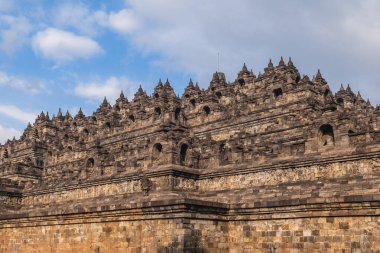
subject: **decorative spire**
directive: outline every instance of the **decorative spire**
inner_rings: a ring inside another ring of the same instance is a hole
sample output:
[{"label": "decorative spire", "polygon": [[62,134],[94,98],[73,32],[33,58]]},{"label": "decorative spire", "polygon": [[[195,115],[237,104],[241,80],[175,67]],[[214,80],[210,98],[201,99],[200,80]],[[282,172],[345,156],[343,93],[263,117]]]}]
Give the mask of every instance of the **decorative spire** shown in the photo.
[{"label": "decorative spire", "polygon": [[270,59],[268,64],[268,68],[273,68],[273,64],[271,59]]},{"label": "decorative spire", "polygon": [[141,84],[140,84],[138,89],[134,96],[133,100],[135,101],[141,99],[146,98],[147,96],[146,92],[143,90]]},{"label": "decorative spire", "polygon": [[126,98],[125,97],[123,91],[121,91],[119,98],[122,99]]},{"label": "decorative spire", "polygon": [[340,91],[345,91],[343,84],[341,84],[340,89]]},{"label": "decorative spire", "polygon": [[167,77],[165,84],[163,85],[166,86],[170,86],[170,83]]},{"label": "decorative spire", "polygon": [[285,63],[282,56],[281,57],[279,62],[279,66],[285,66]]},{"label": "decorative spire", "polygon": [[157,82],[157,87],[163,87],[163,84],[161,79],[160,77],[158,84]]},{"label": "decorative spire", "polygon": [[349,85],[348,83],[346,91],[352,93],[352,91],[350,87],[350,83]]},{"label": "decorative spire", "polygon": [[294,65],[292,61],[291,57],[289,57],[288,64],[287,63],[288,67],[294,67]]},{"label": "decorative spire", "polygon": [[192,79],[190,78],[188,85],[188,87],[192,87],[193,88],[194,87]]},{"label": "decorative spire", "polygon": [[102,105],[107,106],[108,104],[108,102],[106,96],[105,96],[103,100]]},{"label": "decorative spire", "polygon": [[69,111],[67,110],[65,117],[65,121],[66,120],[72,119],[72,117]]},{"label": "decorative spire", "polygon": [[317,80],[318,79],[322,78],[322,76],[319,68],[316,75]]},{"label": "decorative spire", "polygon": [[119,97],[116,101],[116,103],[115,107],[116,105],[120,106],[125,103],[129,102],[128,101],[123,92],[122,90]]},{"label": "decorative spire", "polygon": [[62,117],[62,112],[60,107],[59,110],[57,114],[57,117],[58,119],[62,119],[63,115]]},{"label": "decorative spire", "polygon": [[317,74],[316,75],[313,79],[313,81],[320,84],[327,84],[327,83],[324,78],[323,78],[321,73],[319,68],[317,71]]},{"label": "decorative spire", "polygon": [[171,85],[170,84],[169,80],[167,79],[164,85],[164,91],[167,96],[171,96],[174,97],[177,95],[174,92],[174,91]]},{"label": "decorative spire", "polygon": [[200,86],[199,88],[198,82],[196,82],[195,87],[196,90],[200,91]]},{"label": "decorative spire", "polygon": [[248,70],[245,63],[244,63],[242,68],[242,72],[248,72]]},{"label": "decorative spire", "polygon": [[82,111],[81,106],[76,116],[75,115],[76,120],[78,118],[84,118],[84,115]]}]

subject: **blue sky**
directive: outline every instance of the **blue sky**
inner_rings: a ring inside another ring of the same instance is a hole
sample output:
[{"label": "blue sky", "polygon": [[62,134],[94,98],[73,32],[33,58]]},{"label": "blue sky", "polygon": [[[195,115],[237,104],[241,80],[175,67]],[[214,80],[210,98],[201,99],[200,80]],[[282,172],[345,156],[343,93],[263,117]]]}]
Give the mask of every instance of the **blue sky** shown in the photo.
[{"label": "blue sky", "polygon": [[257,74],[266,66],[271,57],[276,64],[281,56],[291,57],[301,73],[312,77],[319,68],[333,90],[337,91],[342,82],[345,86],[349,83],[354,91],[360,91],[364,98],[369,98],[373,105],[380,103],[380,14],[380,1],[370,0],[351,1],[347,0],[290,1],[220,0],[133,0],[129,1],[115,0],[102,1],[90,0],[85,1],[23,0],[0,0],[0,142],[19,136],[30,120],[33,124],[35,116],[43,110],[55,115],[60,107],[75,115],[80,106],[88,116],[97,108],[105,95],[112,104],[122,89],[130,100],[140,83],[150,94],[160,78],[168,78],[178,94],[182,93],[190,78],[199,82],[201,87],[207,87],[213,73],[218,67],[218,52],[220,56],[220,71],[225,72],[228,80],[233,81],[244,62]]}]

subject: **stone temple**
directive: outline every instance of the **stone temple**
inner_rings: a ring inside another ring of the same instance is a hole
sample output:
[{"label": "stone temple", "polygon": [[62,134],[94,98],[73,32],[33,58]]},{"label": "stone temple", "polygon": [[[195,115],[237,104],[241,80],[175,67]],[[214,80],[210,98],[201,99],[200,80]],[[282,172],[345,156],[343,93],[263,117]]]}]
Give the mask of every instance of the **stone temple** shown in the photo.
[{"label": "stone temple", "polygon": [[168,81],[159,82],[150,96],[140,87],[131,102],[122,93],[113,106],[105,99],[93,115],[85,116],[80,109],[76,116],[58,114],[52,117],[42,112],[33,124],[28,125],[19,140],[10,140],[0,147],[0,253],[25,252],[29,253],[62,252],[100,253],[121,252],[139,253],[174,252],[380,252],[380,107],[374,107],[359,94],[354,94],[349,86],[342,87],[335,95],[319,71],[312,79],[301,75],[290,59],[286,64],[282,58],[277,66],[269,63],[262,74],[256,75],[244,65],[234,82],[227,82],[223,73],[215,72],[206,91],[190,81],[181,98],[177,97]]}]

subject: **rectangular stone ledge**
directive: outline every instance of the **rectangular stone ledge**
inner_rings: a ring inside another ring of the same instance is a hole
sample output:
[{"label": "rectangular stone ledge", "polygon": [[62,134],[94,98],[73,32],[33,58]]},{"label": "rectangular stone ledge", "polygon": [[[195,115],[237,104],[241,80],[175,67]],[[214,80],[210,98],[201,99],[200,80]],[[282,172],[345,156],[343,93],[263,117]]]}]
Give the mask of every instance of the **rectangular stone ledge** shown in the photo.
[{"label": "rectangular stone ledge", "polygon": [[293,207],[280,208],[232,209],[228,211],[226,208],[210,207],[211,202],[207,203],[197,200],[182,200],[175,203],[163,202],[150,203],[148,208],[143,208],[139,207],[132,209],[113,211],[106,211],[86,213],[76,213],[56,215],[42,214],[44,215],[32,217],[27,214],[22,214],[12,217],[1,217],[0,222],[0,229],[14,227],[30,227],[52,225],[64,225],[75,224],[116,222],[125,221],[160,220],[182,219],[184,223],[192,221],[201,220],[230,222],[243,221],[276,220],[299,219],[304,219],[338,217],[376,217],[380,216],[380,207],[373,208],[370,203],[354,204],[345,204],[321,206],[314,206],[313,208]]},{"label": "rectangular stone ledge", "polygon": [[199,169],[192,169],[184,166],[174,165],[167,165],[169,166],[155,167],[151,168],[153,169],[146,170],[146,176],[148,177],[152,177],[171,176],[180,177],[190,179],[197,179],[199,175],[200,171]]},{"label": "rectangular stone ledge", "polygon": [[353,204],[339,205],[334,207],[330,206],[324,207],[316,207],[309,209],[305,209],[298,207],[298,209],[294,208],[274,208],[251,210],[248,209],[244,211],[235,212],[230,212],[228,220],[231,221],[247,221],[270,220],[302,219],[337,217],[380,217],[380,207],[372,207],[370,203],[362,203],[359,205],[351,205]]},{"label": "rectangular stone ledge", "polygon": [[191,219],[223,220],[228,210],[224,204],[207,202],[199,200],[174,200],[172,201],[160,201],[140,203],[132,208],[130,207],[123,210],[108,210],[87,212],[86,208],[77,208],[77,212],[61,214],[56,213],[42,212],[33,214],[29,213],[9,214],[0,216],[0,228],[10,227],[29,226],[31,222],[38,223],[48,222],[51,224],[66,224],[73,220],[83,219],[80,223],[123,221],[144,220],[176,219],[180,218]]},{"label": "rectangular stone ledge", "polygon": [[[132,172],[134,173],[121,177],[110,178],[89,182],[85,182],[74,185],[70,185],[63,187],[59,187],[49,188],[41,190],[37,189],[33,189],[32,191],[26,192],[23,193],[23,196],[31,196],[50,193],[57,192],[68,191],[78,189],[87,188],[93,186],[103,185],[122,182],[129,181],[134,181],[139,180],[143,177],[141,172]],[[184,178],[189,179],[197,179],[199,174],[198,170],[194,170],[181,166],[168,166],[166,167],[161,167],[150,170],[145,173],[148,178],[162,177],[167,176],[172,176]]]},{"label": "rectangular stone ledge", "polygon": [[[109,211],[118,212],[122,210],[128,210],[128,212],[139,212],[140,209],[144,214],[155,213],[168,213],[182,211],[190,211],[195,210],[199,212],[224,213],[228,212],[228,207],[226,204],[192,199],[180,199],[170,198],[172,199],[156,200],[147,200],[139,202],[119,204],[109,203],[99,204],[95,206],[82,206],[73,204],[69,205],[66,203],[47,209],[36,208],[27,210],[17,213],[1,214],[0,219],[8,219],[13,217],[17,218],[24,217],[40,217],[56,215],[66,215],[96,213],[101,213],[105,211]],[[93,203],[97,203],[96,199]]]},{"label": "rectangular stone ledge", "polygon": [[304,158],[294,161],[294,159],[290,161],[283,161],[277,164],[266,164],[258,166],[250,165],[252,166],[246,165],[247,166],[241,165],[237,166],[233,164],[224,168],[209,169],[202,171],[201,169],[199,172],[199,180],[227,176],[247,174],[258,172],[275,170],[284,169],[291,169],[301,167],[311,166],[316,165],[324,165],[339,162],[346,162],[362,160],[367,159],[380,158],[380,150],[375,152],[355,154],[340,156],[331,157],[327,156],[312,157],[308,159]]}]

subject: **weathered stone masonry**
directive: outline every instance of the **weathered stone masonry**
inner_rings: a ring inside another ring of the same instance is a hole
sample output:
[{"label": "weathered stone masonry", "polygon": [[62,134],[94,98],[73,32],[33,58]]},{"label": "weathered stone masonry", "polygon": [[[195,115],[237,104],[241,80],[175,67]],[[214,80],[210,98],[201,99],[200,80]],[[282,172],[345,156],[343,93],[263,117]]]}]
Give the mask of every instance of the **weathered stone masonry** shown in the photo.
[{"label": "weathered stone masonry", "polygon": [[270,60],[263,74],[257,76],[244,65],[234,82],[228,84],[223,73],[214,73],[210,86],[204,91],[190,81],[181,98],[177,97],[168,81],[159,82],[150,96],[140,87],[131,102],[121,94],[112,107],[105,99],[93,115],[85,116],[81,110],[73,117],[60,111],[55,117],[41,112],[34,124],[28,126],[19,140],[12,140],[0,146],[0,252],[96,252],[354,252],[380,252],[380,107],[375,108],[359,94],[354,94],[349,86],[333,93],[319,71],[311,81],[308,76],[301,76],[290,59],[286,65],[282,58],[275,68]]}]

